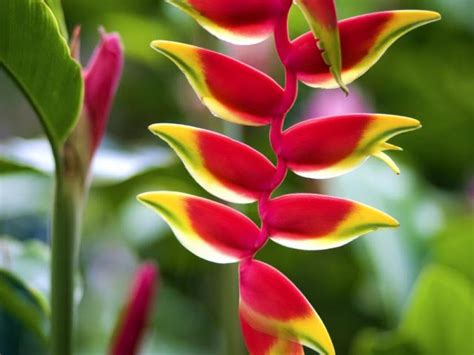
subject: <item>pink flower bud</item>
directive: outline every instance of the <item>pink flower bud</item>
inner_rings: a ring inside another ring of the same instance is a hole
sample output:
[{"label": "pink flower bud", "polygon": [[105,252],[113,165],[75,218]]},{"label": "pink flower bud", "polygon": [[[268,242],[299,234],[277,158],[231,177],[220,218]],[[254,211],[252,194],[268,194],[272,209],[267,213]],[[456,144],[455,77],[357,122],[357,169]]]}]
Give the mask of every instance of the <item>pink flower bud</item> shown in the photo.
[{"label": "pink flower bud", "polygon": [[110,111],[111,105],[116,92],[121,75],[124,61],[123,54],[123,48],[118,34],[114,33],[108,34],[101,30],[101,39],[83,72],[85,87],[85,96],[84,101],[85,113],[90,127],[91,149],[92,154],[96,150],[103,136]]},{"label": "pink flower bud", "polygon": [[141,265],[135,275],[130,293],[121,318],[116,328],[109,351],[109,355],[132,355],[138,352],[139,346],[147,325],[148,318],[149,318],[155,297],[156,289],[156,280],[158,277],[158,269],[152,262],[148,262]]}]

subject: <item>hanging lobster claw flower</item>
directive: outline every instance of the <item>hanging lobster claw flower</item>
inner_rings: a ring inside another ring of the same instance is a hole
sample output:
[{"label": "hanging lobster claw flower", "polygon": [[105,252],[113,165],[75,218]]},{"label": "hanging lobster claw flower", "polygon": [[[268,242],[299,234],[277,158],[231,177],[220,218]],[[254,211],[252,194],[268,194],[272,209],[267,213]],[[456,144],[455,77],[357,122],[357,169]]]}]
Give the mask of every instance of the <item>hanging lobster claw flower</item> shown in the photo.
[{"label": "hanging lobster claw flower", "polygon": [[279,355],[283,354],[300,355],[304,355],[303,347],[301,344],[275,337],[258,331],[252,328],[242,316],[240,316],[240,322],[243,335],[248,352],[252,355]]},{"label": "hanging lobster claw flower", "polygon": [[[91,155],[95,152],[104,134],[114,96],[117,90],[122,71],[124,59],[123,50],[119,35],[115,33],[108,34],[101,30],[101,40],[99,44],[95,49],[93,54],[87,66],[83,71],[84,82],[85,86],[84,107],[84,113],[89,128],[91,149]],[[78,48],[78,42],[74,41],[74,48]]]},{"label": "hanging lobster claw flower", "polygon": [[376,209],[354,201],[322,195],[312,194],[292,194],[283,196],[270,200],[262,217],[267,227],[271,239],[276,242],[287,247],[305,250],[322,250],[342,246],[362,235],[381,228],[392,227],[398,227],[399,223],[392,217]]},{"label": "hanging lobster claw flower", "polygon": [[254,44],[262,41],[273,33],[276,22],[281,15],[288,11],[291,5],[291,0],[241,0],[237,1],[233,0],[168,0],[168,2],[194,18],[200,25],[212,34],[225,41],[237,44]]},{"label": "hanging lobster claw flower", "polygon": [[249,146],[214,132],[183,125],[171,124],[154,124],[149,127],[150,131],[157,135],[168,143],[176,152],[194,179],[205,189],[218,197],[230,202],[239,203],[247,203],[256,201],[264,191],[269,191],[272,180],[276,170],[272,163],[264,156]]},{"label": "hanging lobster claw flower", "polygon": [[282,108],[283,90],[274,80],[265,74],[247,65],[219,53],[181,43],[166,41],[152,41],[152,47],[165,55],[174,62],[185,75],[205,106],[216,116],[231,122],[254,126],[266,125],[270,123],[274,117],[278,117]]},{"label": "hanging lobster claw flower", "polygon": [[355,114],[311,119],[298,124],[283,132],[281,154],[290,169],[300,176],[319,179],[335,177],[347,173],[360,165],[370,156],[374,156],[384,161],[393,170],[398,174],[399,170],[396,165],[384,151],[389,150],[401,150],[401,148],[386,142],[392,137],[398,134],[416,129],[421,127],[420,122],[414,119],[400,116],[376,114]]},{"label": "hanging lobster claw flower", "polygon": [[[329,335],[323,323],[316,312],[308,301],[292,282],[277,270],[269,265],[255,260],[247,259],[240,264],[240,290],[239,313],[241,318],[247,323],[243,325],[245,335],[247,325],[261,333],[267,334],[279,339],[301,344],[325,354],[334,355],[335,351]],[[252,338],[246,337],[247,343],[251,342],[253,346]],[[289,346],[284,342],[282,346]]]},{"label": "hanging lobster claw flower", "polygon": [[[390,46],[399,38],[415,28],[440,19],[440,15],[436,12],[416,10],[402,10],[373,13],[355,17],[339,22],[339,28],[342,56],[342,82],[347,85],[361,76],[373,66]],[[299,80],[312,87],[325,88],[337,88],[338,84],[334,79],[328,67],[321,56],[312,33],[306,33],[293,41],[291,51],[287,59],[287,66],[297,73]]]},{"label": "hanging lobster claw flower", "polygon": [[134,278],[129,297],[115,330],[109,350],[109,355],[124,355],[137,354],[149,319],[155,298],[158,274],[158,270],[154,263],[148,262],[140,266]]},{"label": "hanging lobster claw flower", "polygon": [[295,0],[295,3],[301,8],[303,13],[311,28],[315,38],[317,46],[321,52],[323,61],[329,66],[329,70],[334,79],[344,92],[348,94],[348,89],[342,81],[341,74],[341,67],[342,63],[341,56],[341,50],[338,25],[335,2],[334,0]]},{"label": "hanging lobster claw flower", "polygon": [[163,191],[161,192],[151,192],[140,194],[138,199],[159,214],[167,222],[182,245],[197,256],[206,260],[217,263],[230,263],[239,261],[254,254],[262,244],[259,240],[260,230],[252,221],[239,212],[227,206],[202,198],[182,193]]}]

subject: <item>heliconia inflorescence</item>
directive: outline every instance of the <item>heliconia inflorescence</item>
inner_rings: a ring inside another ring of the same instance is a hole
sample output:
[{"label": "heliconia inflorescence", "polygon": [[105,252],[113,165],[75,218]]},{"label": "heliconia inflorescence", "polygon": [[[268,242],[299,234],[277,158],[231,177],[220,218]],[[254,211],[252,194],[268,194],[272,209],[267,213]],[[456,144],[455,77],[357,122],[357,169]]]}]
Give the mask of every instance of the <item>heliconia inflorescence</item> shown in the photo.
[{"label": "heliconia inflorescence", "polygon": [[184,74],[204,105],[217,117],[235,123],[251,126],[270,125],[270,144],[276,156],[276,164],[248,145],[211,131],[178,124],[154,124],[149,127],[150,131],[165,141],[177,154],[195,180],[210,193],[228,202],[239,203],[257,202],[261,225],[257,225],[241,213],[228,206],[202,198],[177,192],[162,191],[139,194],[138,199],[162,216],[183,246],[199,257],[217,263],[240,262],[240,297],[239,314],[244,338],[249,352],[254,355],[287,354],[304,354],[303,345],[323,354],[336,354],[327,330],[317,313],[295,285],[272,267],[253,258],[269,239],[287,247],[306,250],[320,250],[338,247],[379,228],[399,226],[395,219],[376,209],[354,201],[322,195],[304,193],[272,197],[273,192],[283,181],[288,170],[306,178],[321,179],[342,175],[356,168],[371,156],[379,158],[398,174],[398,167],[385,152],[402,149],[386,141],[395,135],[419,128],[420,122],[412,118],[381,114],[354,114],[314,118],[283,130],[285,117],[297,98],[298,81],[315,88],[340,88],[347,92],[346,86],[362,75],[374,65],[392,43],[410,30],[440,18],[439,13],[418,10],[388,11],[363,15],[338,22],[334,0],[295,0],[308,22],[311,31],[292,41],[288,35],[288,15],[293,2],[288,0],[168,0],[172,4],[191,16],[208,31],[223,40],[238,44],[258,43],[273,34],[278,55],[284,67],[286,81],[284,89],[265,73],[220,53],[182,43],[159,40],[151,42],[151,46],[174,62]]}]

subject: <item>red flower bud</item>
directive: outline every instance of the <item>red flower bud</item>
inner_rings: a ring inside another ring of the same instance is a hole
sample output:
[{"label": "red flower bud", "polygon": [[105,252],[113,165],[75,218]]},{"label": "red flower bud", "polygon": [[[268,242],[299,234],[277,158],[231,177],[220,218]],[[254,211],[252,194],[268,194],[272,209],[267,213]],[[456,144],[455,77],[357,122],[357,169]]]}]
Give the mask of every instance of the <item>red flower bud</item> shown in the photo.
[{"label": "red flower bud", "polygon": [[115,332],[109,351],[109,355],[132,355],[137,353],[140,343],[146,328],[148,319],[151,313],[151,309],[154,302],[156,290],[156,280],[158,276],[158,269],[152,262],[148,262],[141,265],[135,275],[130,294],[122,315]]},{"label": "red flower bud", "polygon": [[124,61],[123,54],[123,49],[119,35],[114,33],[108,34],[101,30],[101,40],[99,44],[96,48],[87,66],[83,72],[85,87],[85,96],[84,103],[85,113],[90,129],[90,141],[92,154],[97,148],[103,136],[109,115],[112,102],[116,92],[121,75]]}]

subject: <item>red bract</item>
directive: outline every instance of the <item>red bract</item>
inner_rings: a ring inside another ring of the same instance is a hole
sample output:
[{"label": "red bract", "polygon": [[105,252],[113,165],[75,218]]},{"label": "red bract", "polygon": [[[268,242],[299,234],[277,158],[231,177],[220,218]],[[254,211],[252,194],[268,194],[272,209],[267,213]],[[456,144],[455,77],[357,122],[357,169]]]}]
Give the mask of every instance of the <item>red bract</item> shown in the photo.
[{"label": "red bract", "polygon": [[241,315],[240,318],[240,322],[245,343],[250,354],[255,355],[276,355],[281,354],[304,355],[303,347],[301,344],[275,337],[254,329]]},{"label": "red bract", "polygon": [[[349,84],[361,76],[375,64],[389,47],[399,38],[408,32],[422,25],[438,20],[439,14],[431,11],[408,10],[404,11],[391,11],[368,14],[344,20],[339,23],[339,28],[342,57],[342,64],[341,73],[344,84]],[[338,86],[325,62],[319,54],[319,49],[311,33],[306,33],[292,42],[290,54],[287,59],[287,66],[297,74],[299,79],[306,84],[313,87],[328,88],[334,88]]]},{"label": "red bract", "polygon": [[398,227],[398,223],[395,219],[382,212],[363,204],[348,200],[328,196],[311,194],[294,194],[285,195],[269,201],[266,212],[263,216],[270,238],[276,242],[289,247],[308,250],[320,250],[338,247],[348,243],[359,236],[383,227]]},{"label": "red bract", "polygon": [[167,0],[173,5],[177,7],[191,16],[202,26],[211,33],[219,38],[232,43],[239,44],[252,44],[260,42],[272,34],[277,21],[289,8],[291,4],[291,0],[242,0],[238,1],[232,0]]},{"label": "red bract", "polygon": [[122,315],[116,328],[109,351],[109,355],[133,355],[138,353],[139,347],[147,326],[148,319],[150,318],[153,304],[155,300],[156,289],[158,274],[158,269],[153,263],[149,262],[141,265],[135,275],[129,296]]},{"label": "red bract", "polygon": [[83,72],[85,86],[84,107],[85,114],[89,127],[90,134],[91,154],[96,150],[103,136],[109,115],[111,106],[118,86],[122,71],[124,58],[123,57],[123,49],[119,35],[114,33],[108,34],[101,30],[101,39],[86,67]]},{"label": "red bract", "polygon": [[304,14],[310,25],[315,37],[315,42],[322,53],[322,58],[329,68],[328,68],[338,85],[347,93],[349,91],[343,82],[341,76],[341,53],[339,33],[335,3],[335,0],[296,0],[296,2],[302,9]]},{"label": "red bract", "polygon": [[383,159],[386,163],[398,173],[398,168],[383,151],[390,150],[398,150],[401,149],[387,142],[390,138],[401,133],[420,128],[420,122],[414,119],[400,116],[375,114],[355,114],[349,115],[317,118],[305,121],[290,128],[282,134],[281,156],[285,159],[289,168],[299,175],[312,178],[329,178],[344,174],[356,168],[365,161],[368,157],[373,156]]},{"label": "red bract", "polygon": [[331,340],[325,327],[315,310],[295,285],[282,274],[267,264],[252,260],[247,260],[240,265],[240,279],[239,283],[240,293],[239,310],[240,316],[251,328],[277,338],[302,344],[312,349],[325,354],[335,354]]},{"label": "red bract", "polygon": [[222,135],[210,131],[182,125],[168,124],[157,124],[149,126],[150,130],[168,143],[176,152],[183,162],[190,173],[201,186],[211,193],[225,200],[236,203],[246,203],[256,201],[265,192],[271,190],[271,182],[276,170],[272,163],[264,156],[252,148],[246,145]]},{"label": "red bract", "polygon": [[381,211],[357,202],[328,196],[311,194],[295,194],[272,198],[272,194],[283,181],[289,168],[301,176],[313,178],[328,178],[344,174],[356,168],[371,155],[381,159],[398,173],[398,167],[383,151],[401,149],[387,142],[392,136],[421,127],[419,121],[406,117],[376,114],[351,114],[331,117],[315,118],[282,131],[286,115],[296,99],[298,79],[311,86],[326,88],[349,84],[370,68],[396,39],[412,29],[439,18],[438,14],[427,11],[395,11],[365,15],[337,23],[334,0],[297,0],[313,30],[292,42],[288,37],[289,1],[265,0],[226,1],[208,0],[169,0],[175,5],[191,15],[208,30],[226,40],[248,43],[258,41],[273,31],[277,52],[285,70],[285,89],[264,73],[222,54],[197,47],[169,41],[154,41],[151,46],[171,59],[185,75],[202,101],[214,115],[231,122],[254,126],[270,125],[270,143],[276,157],[276,166],[252,148],[219,134],[183,125],[159,124],[150,126],[150,130],[164,140],[174,149],[197,182],[211,193],[230,202],[245,203],[257,201],[261,228],[232,208],[197,197],[174,192],[157,192],[141,194],[138,198],[162,216],[182,244],[199,257],[218,263],[240,262],[240,298],[239,311],[244,338],[250,355],[303,354],[303,345],[324,354],[334,354],[335,350],[325,326],[309,302],[285,276],[270,266],[254,260],[254,256],[269,238],[293,249],[318,250],[341,246],[364,234],[379,228],[399,226],[397,221]]},{"label": "red bract", "polygon": [[138,199],[153,209],[163,217],[173,230],[179,241],[189,250],[201,258],[218,263],[226,263],[235,262],[253,255],[260,246],[257,243],[260,232],[257,226],[247,217],[227,206],[209,200],[186,194],[170,192],[150,192],[138,195]]},{"label": "red bract", "polygon": [[167,41],[153,41],[152,47],[161,52],[173,61],[183,72],[202,101],[215,116],[236,123],[258,126],[270,124],[273,118],[281,114],[281,102],[283,98],[283,90],[275,81],[265,74],[243,63],[219,53],[180,43]]}]

